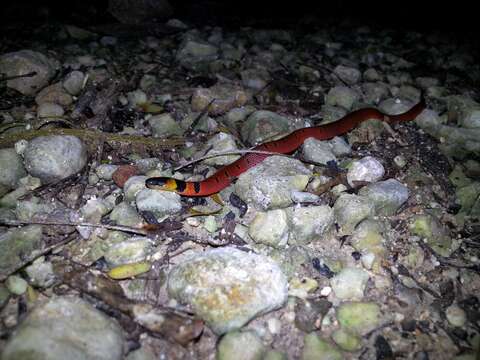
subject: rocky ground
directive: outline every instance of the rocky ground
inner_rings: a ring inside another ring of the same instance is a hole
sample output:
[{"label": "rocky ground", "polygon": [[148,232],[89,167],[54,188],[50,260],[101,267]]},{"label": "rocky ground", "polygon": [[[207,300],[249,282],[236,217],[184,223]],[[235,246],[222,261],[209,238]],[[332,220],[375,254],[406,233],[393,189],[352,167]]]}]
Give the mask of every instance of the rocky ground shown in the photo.
[{"label": "rocky ground", "polygon": [[[39,27],[24,37],[25,28],[8,34],[0,41],[0,191],[0,351],[2,359],[293,359],[476,359],[480,345],[480,221],[480,67],[472,43],[441,34],[370,28],[349,23],[310,31],[244,28],[233,31],[215,27],[194,28],[178,20],[171,20],[164,25],[126,31],[115,27],[82,28],[70,25]],[[357,108],[374,107],[390,114],[402,113],[418,102],[423,93],[429,107],[413,122],[389,126],[369,120],[345,136],[325,141],[310,139],[293,155],[272,157],[241,175],[237,181],[220,193],[221,199],[181,197],[175,193],[146,189],[145,180],[152,175],[199,181],[239,156],[238,151],[297,129],[335,121]],[[223,155],[190,162],[219,152]]]}]

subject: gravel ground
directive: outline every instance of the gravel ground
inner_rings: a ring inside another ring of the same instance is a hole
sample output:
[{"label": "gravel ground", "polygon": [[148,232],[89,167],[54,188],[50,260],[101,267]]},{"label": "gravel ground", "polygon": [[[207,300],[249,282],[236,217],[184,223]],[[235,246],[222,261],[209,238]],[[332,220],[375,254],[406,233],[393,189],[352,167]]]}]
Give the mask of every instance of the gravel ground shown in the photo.
[{"label": "gravel ground", "polygon": [[[11,29],[0,44],[0,125],[0,357],[5,360],[26,358],[131,359],[478,359],[480,344],[480,93],[480,63],[472,43],[442,33],[369,27],[348,22],[309,29],[195,27],[176,18],[162,24],[128,28],[51,24],[30,31],[20,28],[15,39]],[[223,199],[182,197],[172,192],[146,189],[145,179],[162,176],[198,182],[243,154],[239,151],[299,129],[329,123],[361,108],[376,108],[387,114],[401,114],[425,97],[428,106],[414,121],[390,125],[368,119],[348,134],[323,141],[310,139],[289,156],[273,156],[247,171],[218,195]],[[219,152],[221,156],[190,162]]]}]

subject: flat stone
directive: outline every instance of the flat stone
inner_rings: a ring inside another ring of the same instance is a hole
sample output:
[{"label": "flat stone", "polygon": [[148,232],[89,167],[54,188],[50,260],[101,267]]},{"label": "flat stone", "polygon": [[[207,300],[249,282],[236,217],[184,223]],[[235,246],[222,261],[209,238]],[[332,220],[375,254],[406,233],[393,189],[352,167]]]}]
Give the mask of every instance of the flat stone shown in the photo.
[{"label": "flat stone", "polygon": [[409,189],[404,185],[395,179],[388,179],[388,180],[377,182],[366,186],[359,190],[358,195],[364,196],[372,201],[375,207],[376,214],[388,216],[394,215],[400,207],[402,205],[408,200],[409,194]]},{"label": "flat stone", "polygon": [[137,207],[139,211],[150,211],[154,213],[158,218],[162,217],[166,215],[174,214],[180,212],[182,207],[181,204],[180,195],[174,192],[157,190],[147,189],[143,189],[138,192],[136,196],[136,201]]}]

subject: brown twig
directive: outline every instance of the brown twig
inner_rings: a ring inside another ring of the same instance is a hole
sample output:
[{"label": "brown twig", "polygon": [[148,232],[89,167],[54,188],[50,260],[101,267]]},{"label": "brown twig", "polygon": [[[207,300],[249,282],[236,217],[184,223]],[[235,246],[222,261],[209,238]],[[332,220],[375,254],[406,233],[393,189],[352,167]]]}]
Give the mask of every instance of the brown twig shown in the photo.
[{"label": "brown twig", "polygon": [[53,129],[29,130],[1,135],[0,136],[0,148],[10,147],[20,140],[30,140],[39,136],[62,135],[70,135],[78,137],[91,144],[97,144],[101,139],[113,146],[116,145],[124,145],[141,146],[156,149],[172,149],[170,148],[184,145],[185,140],[181,138],[166,139],[140,136],[136,135],[124,135],[111,133],[107,133],[95,130],[77,129],[51,128]]},{"label": "brown twig", "polygon": [[123,319],[129,322],[134,322],[153,335],[164,337],[169,340],[185,346],[199,336],[203,329],[203,321],[196,319],[189,313],[158,304],[153,306],[146,302],[134,301],[126,297],[122,287],[115,281],[102,274],[95,274],[85,267],[65,262],[61,262],[54,265],[55,274],[66,284],[72,288],[79,290],[99,300],[109,307],[118,311],[128,317]]},{"label": "brown twig", "polygon": [[404,147],[407,146],[409,145],[406,143],[401,139],[400,138],[395,130],[385,121],[382,122],[382,123],[384,127],[387,131],[398,144]]},{"label": "brown twig", "polygon": [[342,173],[338,173],[335,177],[328,181],[324,184],[320,185],[315,191],[311,192],[316,195],[321,195],[326,192],[328,191],[335,186],[339,185],[340,184],[347,184],[348,186],[346,179],[346,174]]},{"label": "brown twig", "polygon": [[193,132],[195,127],[196,127],[202,117],[208,113],[208,110],[210,106],[214,103],[216,99],[214,97],[202,110],[193,121],[189,128],[189,132]]}]

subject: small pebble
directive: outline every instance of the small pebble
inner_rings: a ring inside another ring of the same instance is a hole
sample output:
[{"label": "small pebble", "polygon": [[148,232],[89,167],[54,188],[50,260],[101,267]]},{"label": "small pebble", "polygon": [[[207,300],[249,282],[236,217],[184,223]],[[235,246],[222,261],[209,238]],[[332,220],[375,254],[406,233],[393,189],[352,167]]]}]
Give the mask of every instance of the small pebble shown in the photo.
[{"label": "small pebble", "polygon": [[82,89],[84,84],[85,76],[83,72],[75,70],[75,71],[70,72],[65,78],[63,82],[63,86],[68,93],[75,96],[79,94],[80,93]]},{"label": "small pebble", "polygon": [[395,156],[393,160],[394,160],[395,165],[399,167],[400,168],[404,168],[407,163],[407,162],[404,156],[400,155],[396,155],[398,156]]},{"label": "small pebble", "polygon": [[21,295],[25,293],[27,289],[28,285],[28,284],[24,279],[19,276],[15,275],[10,275],[5,282],[5,284],[8,290],[13,294],[17,295]]},{"label": "small pebble", "polygon": [[446,310],[446,315],[448,322],[452,325],[456,327],[463,327],[465,324],[467,320],[465,311],[457,305],[450,305]]},{"label": "small pebble", "polygon": [[332,290],[332,288],[328,286],[321,288],[320,295],[326,297],[327,297],[331,294]]},{"label": "small pebble", "polygon": [[112,174],[112,179],[117,186],[121,188],[123,188],[128,179],[138,174],[138,169],[136,166],[132,165],[120,165]]}]

